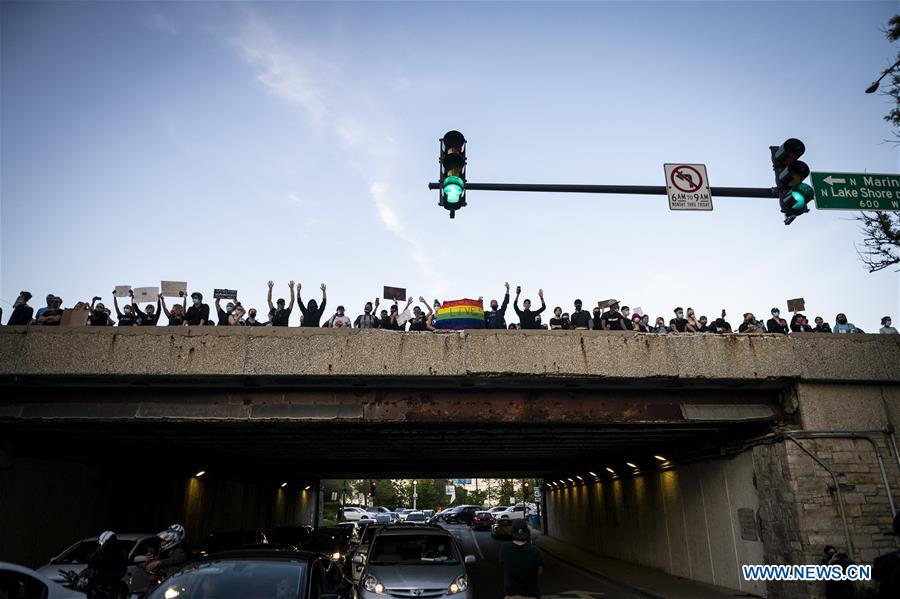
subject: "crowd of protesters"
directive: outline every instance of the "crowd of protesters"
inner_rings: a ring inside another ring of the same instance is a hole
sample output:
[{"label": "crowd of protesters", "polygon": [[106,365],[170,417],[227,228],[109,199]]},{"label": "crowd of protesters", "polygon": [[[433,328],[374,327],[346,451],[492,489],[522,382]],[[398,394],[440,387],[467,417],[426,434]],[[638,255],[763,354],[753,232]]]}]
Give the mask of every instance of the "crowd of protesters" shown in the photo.
[{"label": "crowd of protesters", "polygon": [[[296,299],[301,327],[319,327],[377,329],[396,331],[435,331],[434,320],[441,303],[436,299],[431,306],[421,295],[418,299],[424,310],[410,297],[402,309],[395,299],[388,309],[380,309],[379,299],[366,303],[361,314],[352,322],[343,306],[337,306],[335,313],[323,322],[327,302],[326,285],[321,283],[321,303],[314,299],[303,302],[300,284],[289,283],[289,302],[282,298],[272,301],[273,282],[269,280],[267,297],[268,311],[266,320],[259,319],[256,308],[246,309],[237,299],[227,300],[224,309],[220,299],[214,299],[214,314],[200,292],[180,293],[181,302],[177,301],[169,308],[163,295],[141,309],[129,290],[129,300],[120,308],[117,296],[113,291],[113,310],[105,306],[96,295],[91,302],[77,302],[72,309],[77,317],[85,320],[71,323],[92,326],[156,326],[163,315],[168,326],[289,326]],[[537,292],[541,307],[533,310],[531,299],[525,299],[520,303],[521,287],[516,288],[513,306],[519,322],[507,324],[506,316],[510,298],[510,288],[507,282],[502,303],[493,298],[484,313],[485,329],[609,330],[659,334],[680,333],[734,333],[724,310],[712,321],[704,315],[697,316],[693,308],[675,307],[673,318],[656,317],[651,324],[650,316],[612,299],[598,302],[589,312],[580,299],[575,299],[571,314],[556,306],[548,323],[543,322],[542,314],[547,309],[542,289]],[[771,308],[771,318],[764,322],[748,311],[737,328],[738,333],[765,333],[786,335],[795,332],[834,333],[864,333],[849,321],[844,313],[837,313],[833,327],[816,315],[813,326],[802,312],[795,312],[788,323],[777,308]],[[22,290],[17,299],[6,325],[60,325],[64,316],[63,299],[53,294],[46,295],[46,305],[35,311],[29,304],[32,294]],[[880,334],[899,334],[888,315],[881,319]]]}]

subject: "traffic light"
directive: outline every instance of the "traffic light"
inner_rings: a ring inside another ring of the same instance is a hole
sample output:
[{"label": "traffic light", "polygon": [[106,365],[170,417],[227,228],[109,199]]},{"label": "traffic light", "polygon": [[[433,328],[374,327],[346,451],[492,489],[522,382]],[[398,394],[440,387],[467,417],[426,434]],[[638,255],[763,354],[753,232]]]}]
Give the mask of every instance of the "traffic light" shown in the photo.
[{"label": "traffic light", "polygon": [[440,141],[440,198],[439,205],[450,211],[450,218],[454,218],[454,212],[466,205],[465,190],[466,176],[465,172],[466,164],[466,140],[463,134],[457,131],[448,131]]},{"label": "traffic light", "polygon": [[376,488],[376,484],[375,480],[370,480],[370,496],[374,497],[375,496]]},{"label": "traffic light", "polygon": [[775,175],[776,184],[779,194],[779,201],[781,212],[785,215],[784,222],[788,226],[796,217],[809,211],[809,203],[814,199],[815,195],[813,188],[802,181],[809,175],[810,170],[806,163],[799,160],[805,151],[805,145],[799,139],[789,138],[780,147],[770,146],[772,164]]}]

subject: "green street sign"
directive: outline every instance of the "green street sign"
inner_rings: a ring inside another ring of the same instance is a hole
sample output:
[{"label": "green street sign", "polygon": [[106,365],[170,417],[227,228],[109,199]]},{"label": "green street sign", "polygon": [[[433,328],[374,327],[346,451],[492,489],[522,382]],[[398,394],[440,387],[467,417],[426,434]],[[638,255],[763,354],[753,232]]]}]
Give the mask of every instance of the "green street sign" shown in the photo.
[{"label": "green street sign", "polygon": [[815,190],[815,201],[817,209],[862,210],[900,210],[900,174],[840,173],[827,173],[811,172],[812,184]]}]

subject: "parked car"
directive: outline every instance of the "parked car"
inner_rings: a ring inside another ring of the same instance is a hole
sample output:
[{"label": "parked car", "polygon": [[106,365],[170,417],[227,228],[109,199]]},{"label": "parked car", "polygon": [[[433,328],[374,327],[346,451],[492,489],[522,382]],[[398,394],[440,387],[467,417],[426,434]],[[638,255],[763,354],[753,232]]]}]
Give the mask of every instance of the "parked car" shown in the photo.
[{"label": "parked car", "polygon": [[205,557],[219,552],[239,549],[250,546],[255,546],[268,543],[268,539],[262,531],[256,530],[246,530],[242,531],[220,531],[211,533],[198,545],[194,549],[191,555],[195,558]]},{"label": "parked car", "polygon": [[485,529],[490,530],[491,526],[495,523],[495,517],[488,511],[479,511],[475,513],[471,526],[475,530]]},{"label": "parked car", "polygon": [[338,588],[343,578],[338,566],[329,560],[323,560],[319,554],[311,552],[271,552],[255,550],[226,552],[187,565],[164,581],[162,585],[149,595],[147,599],[169,599],[175,597],[199,598],[216,596],[239,597],[288,597],[300,599],[318,599],[327,595],[337,596]]},{"label": "parked car", "polygon": [[421,524],[425,524],[427,519],[422,511],[411,511],[406,515],[405,522],[408,523]]},{"label": "parked car", "polygon": [[399,597],[411,595],[410,589],[422,590],[421,597],[444,597],[450,595],[455,599],[470,599],[474,596],[466,570],[466,565],[475,561],[474,554],[463,557],[455,538],[443,528],[417,527],[385,527],[374,536],[367,556],[359,559],[364,566],[361,579],[357,587],[358,599],[383,599],[385,595]]},{"label": "parked car", "polygon": [[[147,592],[151,584],[151,578],[144,569],[143,565],[148,554],[156,554],[159,548],[160,540],[155,533],[119,533],[117,537],[117,546],[127,556],[128,568],[124,579],[129,585],[129,594],[139,595]],[[65,581],[59,571],[62,570],[79,572],[87,567],[88,561],[98,547],[98,537],[89,537],[76,542],[54,557],[45,565],[37,569],[38,573],[56,583],[60,584]]]},{"label": "parked car", "polygon": [[512,537],[512,531],[513,527],[511,519],[507,518],[505,519],[497,519],[495,523],[491,528],[491,536],[495,539],[506,539]]},{"label": "parked car", "polygon": [[496,506],[491,508],[488,510],[493,516],[494,514],[496,518],[497,513],[501,512],[509,508],[509,506]]},{"label": "parked car", "polygon": [[449,514],[445,517],[445,521],[450,524],[457,523],[470,524],[474,518],[475,512],[483,510],[482,506],[472,505],[463,505],[458,507],[453,513]]},{"label": "parked car", "polygon": [[338,513],[339,519],[346,521],[356,521],[362,518],[370,518],[369,512],[362,508],[358,507],[345,507],[338,509]]},{"label": "parked car", "polygon": [[512,520],[519,519],[523,519],[535,511],[534,507],[529,505],[517,504],[518,505],[508,507],[507,509],[495,514],[496,519],[508,519]]},{"label": "parked car", "polygon": [[67,588],[37,571],[19,565],[6,562],[0,562],[0,597],[12,599],[30,599],[34,598],[49,599],[85,599],[85,594]]},{"label": "parked car", "polygon": [[282,527],[277,527],[271,530],[267,537],[270,543],[275,544],[289,544],[300,548],[310,536],[314,529],[310,526],[284,526]]}]

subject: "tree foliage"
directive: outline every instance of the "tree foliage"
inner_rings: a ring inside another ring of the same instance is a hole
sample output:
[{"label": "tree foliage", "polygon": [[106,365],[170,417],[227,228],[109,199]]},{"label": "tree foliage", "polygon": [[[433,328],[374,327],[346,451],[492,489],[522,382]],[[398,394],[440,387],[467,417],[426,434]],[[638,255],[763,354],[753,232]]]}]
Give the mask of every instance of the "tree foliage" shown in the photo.
[{"label": "tree foliage", "polygon": [[[863,234],[862,248],[857,250],[861,260],[870,273],[884,269],[900,263],[900,214],[893,212],[863,212],[855,218],[860,223]],[[886,78],[889,83],[888,89],[882,93],[893,99],[893,107],[884,118],[892,127],[896,143],[900,143],[900,68],[893,68]],[[900,15],[896,15],[889,20],[884,32],[889,41],[896,42],[900,39]],[[896,58],[900,61],[900,51]]]}]

